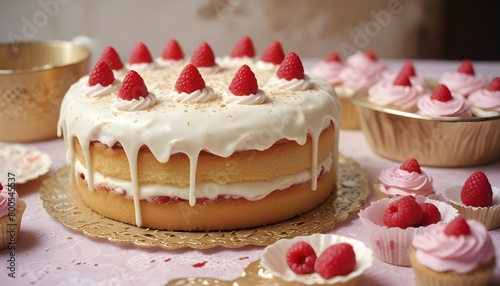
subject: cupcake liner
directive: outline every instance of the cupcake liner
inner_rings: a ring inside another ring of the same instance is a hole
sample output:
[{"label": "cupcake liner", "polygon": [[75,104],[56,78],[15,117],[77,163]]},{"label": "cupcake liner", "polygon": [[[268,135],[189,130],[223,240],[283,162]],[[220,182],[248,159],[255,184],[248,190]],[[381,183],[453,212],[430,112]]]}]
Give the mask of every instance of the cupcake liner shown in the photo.
[{"label": "cupcake liner", "polygon": [[485,225],[488,230],[492,230],[500,227],[500,188],[492,187],[493,193],[493,202],[492,206],[488,207],[472,207],[462,204],[460,196],[460,192],[462,188],[462,185],[456,185],[451,187],[444,191],[442,195],[445,200],[450,203],[453,207],[457,209],[460,215],[467,219],[473,219],[478,221]]},{"label": "cupcake liner", "polygon": [[0,250],[8,248],[9,244],[13,244],[17,241],[20,231],[22,217],[26,208],[26,203],[19,199],[19,203],[14,216],[14,221],[11,221],[11,217],[7,215],[0,218]]},{"label": "cupcake liner", "polygon": [[419,263],[415,256],[415,250],[412,250],[410,254],[410,259],[412,268],[415,274],[416,282],[416,286],[453,286],[457,285],[466,286],[484,286],[488,285],[495,269],[495,264],[494,260],[487,265],[479,267],[476,269],[468,273],[462,274],[451,271],[441,272],[437,272]]},{"label": "cupcake liner", "polygon": [[345,129],[356,130],[360,129],[360,124],[359,119],[355,105],[354,105],[349,97],[340,96],[341,110],[341,129]]},{"label": "cupcake liner", "polygon": [[[373,262],[373,253],[371,249],[367,247],[364,243],[358,240],[335,235],[323,234],[316,234],[308,236],[301,236],[290,239],[282,239],[273,244],[267,246],[261,254],[261,266],[265,268],[274,276],[290,282],[296,282],[308,285],[322,284],[335,285],[341,285],[346,286],[355,285],[360,281],[363,274],[366,270],[372,266]],[[290,246],[299,241],[304,241],[310,244],[313,248],[318,256],[328,247],[336,243],[345,242],[352,245],[356,256],[356,269],[348,275],[334,277],[330,279],[325,279],[316,273],[301,275],[294,273],[288,266],[286,262],[286,252]]]},{"label": "cupcake liner", "polygon": [[[399,199],[399,197],[382,199],[374,202],[369,206],[358,213],[362,224],[368,236],[369,241],[376,257],[387,263],[400,266],[410,266],[409,255],[413,238],[416,234],[421,232],[427,227],[410,227],[405,229],[394,227],[390,228],[384,225],[383,220],[384,213],[388,206],[391,202]],[[416,196],[417,203],[430,202],[437,206],[441,214],[441,221],[438,223],[446,223],[450,221],[458,215],[458,211],[447,203],[434,200],[421,196]]]}]

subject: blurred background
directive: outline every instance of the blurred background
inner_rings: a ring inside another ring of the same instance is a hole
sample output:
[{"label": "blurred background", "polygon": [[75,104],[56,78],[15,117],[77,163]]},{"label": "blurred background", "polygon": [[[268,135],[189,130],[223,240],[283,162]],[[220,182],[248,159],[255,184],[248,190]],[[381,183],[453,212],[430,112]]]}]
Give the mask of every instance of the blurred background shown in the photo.
[{"label": "blurred background", "polygon": [[125,62],[133,46],[140,41],[146,43],[155,57],[159,56],[166,42],[173,37],[178,40],[186,55],[190,55],[201,42],[206,41],[211,45],[217,56],[227,55],[242,36],[247,35],[253,39],[257,54],[262,52],[270,41],[280,40],[286,52],[294,51],[302,57],[324,58],[329,51],[337,51],[343,59],[357,50],[372,49],[382,58],[395,58],[500,60],[500,1],[404,0],[308,0],[192,0],[188,1],[176,0],[163,1],[157,0],[144,1],[120,0],[35,0],[31,1],[1,0],[0,5],[0,42],[55,39],[60,40],[73,40],[91,45],[94,52],[93,63],[106,45],[114,45]]}]

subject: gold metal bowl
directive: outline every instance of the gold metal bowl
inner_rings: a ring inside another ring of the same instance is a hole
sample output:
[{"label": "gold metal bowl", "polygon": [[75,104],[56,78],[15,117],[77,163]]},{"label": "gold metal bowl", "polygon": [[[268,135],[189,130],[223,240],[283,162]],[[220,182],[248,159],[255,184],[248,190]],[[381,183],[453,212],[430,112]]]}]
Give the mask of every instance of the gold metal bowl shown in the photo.
[{"label": "gold metal bowl", "polygon": [[357,108],[362,130],[371,149],[380,156],[396,161],[402,162],[411,157],[416,158],[421,165],[437,167],[460,167],[484,165],[500,160],[500,116],[481,118],[476,117],[466,118],[435,118],[401,110],[393,106],[380,106],[369,101],[367,92],[361,92],[353,95],[352,100]]},{"label": "gold metal bowl", "polygon": [[0,43],[0,141],[19,142],[30,142],[56,138],[56,127],[59,114],[60,104],[68,88],[82,76],[88,73],[90,52],[86,47],[75,45],[71,42],[59,41],[47,41],[43,42],[26,42]]}]

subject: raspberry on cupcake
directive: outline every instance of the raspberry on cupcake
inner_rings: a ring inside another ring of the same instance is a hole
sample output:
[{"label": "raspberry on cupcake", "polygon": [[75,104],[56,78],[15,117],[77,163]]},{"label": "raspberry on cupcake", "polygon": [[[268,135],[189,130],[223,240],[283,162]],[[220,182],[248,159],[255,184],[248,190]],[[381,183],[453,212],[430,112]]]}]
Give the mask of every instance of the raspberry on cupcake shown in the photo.
[{"label": "raspberry on cupcake", "polygon": [[472,115],[470,110],[466,98],[459,94],[452,94],[450,90],[447,86],[443,84],[439,84],[435,89],[430,96],[422,96],[417,103],[418,109],[420,114],[429,116],[434,117],[471,117]]},{"label": "raspberry on cupcake", "polygon": [[472,219],[477,220],[484,224],[488,230],[497,229],[500,225],[500,189],[497,187],[492,187],[486,175],[483,171],[478,171],[471,174],[464,183],[463,185],[456,185],[449,188],[443,193],[444,199],[448,201],[451,205],[457,209],[459,213],[467,219]]},{"label": "raspberry on cupcake", "polygon": [[415,235],[412,242],[412,249],[410,255],[410,263],[416,275],[416,284],[419,286],[432,285],[456,285],[473,286],[488,285],[495,269],[495,249],[491,237],[485,227],[480,222],[473,220],[467,220],[459,216],[447,224],[439,224],[431,226],[424,231]]},{"label": "raspberry on cupcake", "polygon": [[380,181],[374,184],[374,189],[377,194],[378,198],[385,198],[397,196],[413,195],[414,196],[418,195],[427,196],[434,193],[433,182],[433,178],[425,169],[421,169],[418,161],[414,158],[410,158],[400,165],[382,170],[378,179]]},{"label": "raspberry on cupcake", "polygon": [[420,196],[415,197],[408,195],[382,199],[374,202],[369,206],[358,213],[362,224],[368,236],[369,241],[376,257],[387,263],[400,266],[409,266],[409,253],[413,237],[417,234],[425,230],[428,226],[448,222],[458,215],[458,211],[446,203]]}]

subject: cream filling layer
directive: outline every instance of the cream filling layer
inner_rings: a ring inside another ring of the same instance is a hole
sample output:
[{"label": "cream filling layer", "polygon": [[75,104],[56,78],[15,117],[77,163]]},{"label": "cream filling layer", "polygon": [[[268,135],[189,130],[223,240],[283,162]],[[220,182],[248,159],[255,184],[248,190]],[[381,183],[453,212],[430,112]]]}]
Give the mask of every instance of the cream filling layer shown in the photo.
[{"label": "cream filling layer", "polygon": [[[228,198],[243,198],[252,201],[260,200],[276,190],[282,190],[288,188],[293,185],[310,181],[312,177],[310,170],[305,170],[296,174],[277,177],[270,180],[222,184],[211,182],[203,182],[197,183],[194,190],[196,199],[206,198],[212,200],[222,196]],[[155,197],[163,196],[185,200],[190,200],[190,186],[182,187],[170,185],[164,185],[149,183],[139,183],[138,199],[143,200],[150,200]],[[129,180],[107,177],[97,171],[92,172],[94,186],[105,186],[113,189],[114,192],[130,197],[135,198],[132,188],[132,182]],[[317,175],[331,171],[333,160],[333,152],[317,167]],[[75,175],[80,180],[79,174],[88,174],[87,170],[83,164],[77,160],[74,161]]]}]

